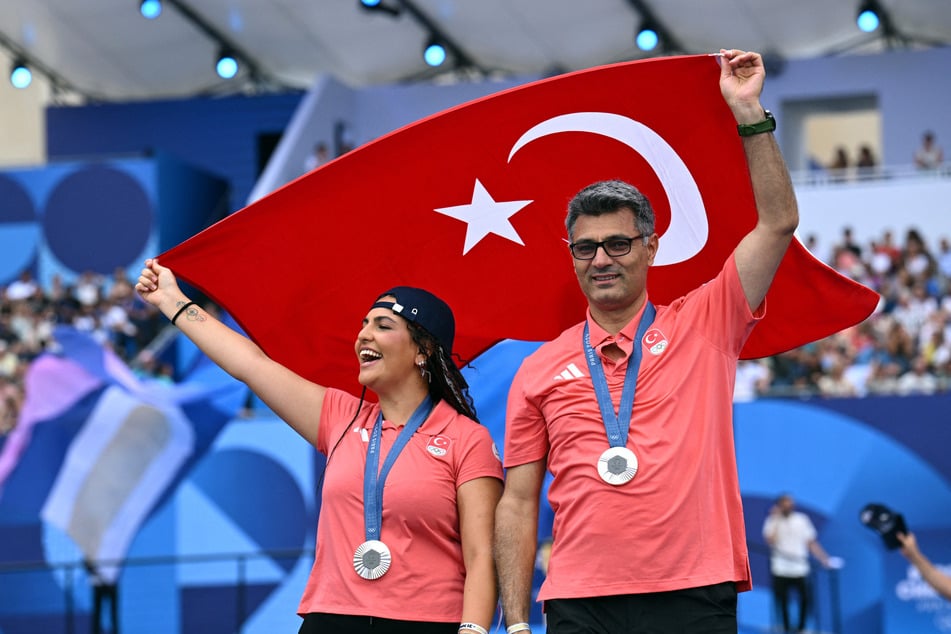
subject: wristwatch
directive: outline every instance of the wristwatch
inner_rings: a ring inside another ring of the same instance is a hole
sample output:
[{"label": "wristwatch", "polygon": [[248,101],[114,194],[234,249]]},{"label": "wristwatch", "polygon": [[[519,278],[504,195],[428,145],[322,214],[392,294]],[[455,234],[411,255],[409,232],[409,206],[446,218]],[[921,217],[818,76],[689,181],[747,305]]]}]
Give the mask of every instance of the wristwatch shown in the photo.
[{"label": "wristwatch", "polygon": [[768,110],[764,110],[765,116],[765,120],[752,124],[738,124],[737,127],[738,134],[743,137],[774,131],[777,125],[773,114]]}]

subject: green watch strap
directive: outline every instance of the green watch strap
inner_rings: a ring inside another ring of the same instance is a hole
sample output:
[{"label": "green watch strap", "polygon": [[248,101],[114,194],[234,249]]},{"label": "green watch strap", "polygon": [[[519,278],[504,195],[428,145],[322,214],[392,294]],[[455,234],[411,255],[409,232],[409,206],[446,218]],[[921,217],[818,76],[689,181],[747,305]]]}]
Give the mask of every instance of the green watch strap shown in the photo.
[{"label": "green watch strap", "polygon": [[774,117],[769,110],[765,110],[765,120],[752,124],[737,124],[737,130],[739,135],[744,137],[774,131],[777,125]]}]

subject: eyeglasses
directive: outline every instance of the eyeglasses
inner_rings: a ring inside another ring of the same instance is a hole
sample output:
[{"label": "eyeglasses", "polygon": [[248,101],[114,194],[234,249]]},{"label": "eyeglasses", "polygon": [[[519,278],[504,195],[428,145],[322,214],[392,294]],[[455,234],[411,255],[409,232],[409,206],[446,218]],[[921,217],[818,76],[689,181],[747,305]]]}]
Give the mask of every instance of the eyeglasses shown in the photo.
[{"label": "eyeglasses", "polygon": [[579,260],[590,260],[595,258],[598,248],[603,248],[606,254],[611,257],[618,257],[626,255],[631,252],[633,242],[645,236],[644,233],[636,236],[628,238],[614,237],[599,242],[589,241],[581,241],[573,243],[569,243],[569,248],[573,257]]}]

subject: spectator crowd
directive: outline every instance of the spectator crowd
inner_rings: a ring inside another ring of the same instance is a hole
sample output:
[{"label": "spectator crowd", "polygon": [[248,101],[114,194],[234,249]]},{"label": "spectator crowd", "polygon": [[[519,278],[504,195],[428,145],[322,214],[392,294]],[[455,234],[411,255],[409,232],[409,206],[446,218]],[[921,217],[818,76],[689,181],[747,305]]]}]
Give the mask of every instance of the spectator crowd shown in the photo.
[{"label": "spectator crowd", "polygon": [[169,368],[160,366],[155,358],[149,354],[146,347],[156,336],[164,321],[156,310],[139,298],[124,270],[119,269],[109,278],[89,272],[80,275],[73,284],[67,284],[57,276],[45,288],[27,270],[0,291],[0,436],[15,426],[24,397],[24,381],[27,368],[32,360],[46,350],[54,349],[53,330],[57,325],[68,325],[88,334],[114,351],[140,373],[151,376],[170,374]]},{"label": "spectator crowd", "polygon": [[879,395],[932,394],[951,390],[951,244],[947,237],[940,237],[933,252],[917,229],[908,229],[900,242],[889,230],[865,246],[853,240],[851,228],[845,227],[839,240],[827,254],[817,253],[815,237],[808,237],[804,243],[818,257],[843,274],[877,291],[881,295],[879,305],[870,317],[861,323],[824,339],[763,360],[741,362],[737,377],[736,400],[747,400],[760,396],[812,396],[841,397]]}]

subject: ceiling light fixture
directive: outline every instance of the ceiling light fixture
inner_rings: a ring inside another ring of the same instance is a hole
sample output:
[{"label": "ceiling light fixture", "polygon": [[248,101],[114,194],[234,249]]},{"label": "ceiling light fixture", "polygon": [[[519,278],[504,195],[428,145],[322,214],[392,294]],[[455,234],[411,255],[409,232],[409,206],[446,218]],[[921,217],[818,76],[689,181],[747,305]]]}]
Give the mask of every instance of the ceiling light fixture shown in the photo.
[{"label": "ceiling light fixture", "polygon": [[[240,82],[235,82],[239,87],[250,86],[254,91],[265,90],[284,89],[288,88],[284,82],[265,71],[247,51],[237,42],[229,38],[228,34],[220,30],[208,19],[194,9],[189,0],[161,0],[163,7],[178,13],[215,43],[217,54],[210,63],[220,78],[227,79],[240,78]],[[221,90],[223,86],[214,86],[211,90]],[[232,28],[236,29],[232,21]]]},{"label": "ceiling light fixture", "polygon": [[640,22],[634,34],[634,41],[639,51],[660,55],[665,55],[677,52],[686,52],[686,48],[681,44],[652,9],[651,4],[659,4],[659,2],[652,2],[648,0],[628,0],[628,2],[640,18]]},{"label": "ceiling light fixture", "polygon": [[156,19],[162,14],[162,4],[161,0],[141,0],[139,7],[140,14],[147,19]]},{"label": "ceiling light fixture", "polygon": [[645,20],[641,25],[636,34],[635,41],[638,48],[643,51],[651,51],[657,48],[661,41],[660,30],[652,23]]},{"label": "ceiling light fixture", "polygon": [[13,87],[19,89],[27,88],[32,82],[32,72],[27,65],[25,61],[21,59],[16,59],[11,66],[10,78],[10,82]]},{"label": "ceiling light fixture", "polygon": [[10,53],[5,59],[14,61],[9,68],[10,72],[8,76],[11,85],[21,89],[30,86],[34,78],[41,77],[46,80],[51,93],[55,96],[69,93],[87,101],[105,101],[107,97],[80,89],[71,82],[30,52],[8,37],[0,29],[0,49]]},{"label": "ceiling light fixture", "polygon": [[224,79],[231,79],[236,76],[239,70],[239,63],[237,58],[234,53],[226,49],[222,49],[217,58],[215,67],[218,76]]},{"label": "ceiling light fixture", "polygon": [[862,31],[868,33],[876,31],[881,24],[884,18],[882,9],[876,0],[864,0],[859,7],[856,20],[857,27]]},{"label": "ceiling light fixture", "polygon": [[441,42],[432,37],[426,44],[423,51],[423,58],[427,65],[434,67],[439,67],[446,61],[447,55],[446,47]]}]

